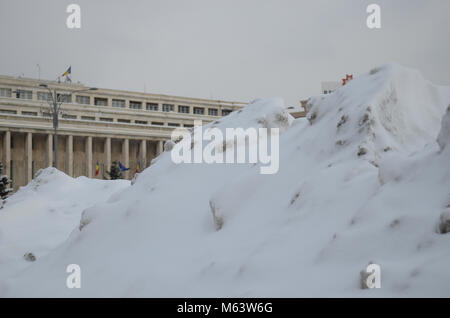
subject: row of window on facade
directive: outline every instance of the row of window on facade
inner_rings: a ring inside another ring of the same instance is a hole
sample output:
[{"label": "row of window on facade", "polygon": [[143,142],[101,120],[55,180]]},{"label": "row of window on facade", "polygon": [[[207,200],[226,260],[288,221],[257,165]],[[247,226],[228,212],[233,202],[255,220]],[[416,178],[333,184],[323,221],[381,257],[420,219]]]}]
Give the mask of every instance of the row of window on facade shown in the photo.
[{"label": "row of window on facade", "polygon": [[[124,124],[129,124],[133,123],[139,125],[148,125],[148,124],[156,126],[164,126],[164,122],[156,122],[154,121],[150,122],[146,120],[136,120],[132,121],[131,119],[118,118],[116,122]],[[17,115],[17,111],[9,109],[0,109],[0,114],[6,114]],[[77,115],[63,113],[61,116],[64,119],[78,119]],[[27,116],[39,116],[38,112],[26,111],[22,111],[21,114]],[[98,120],[103,122],[108,122],[110,123],[114,122],[114,118],[108,117],[99,117]],[[94,116],[80,116],[80,120],[88,120],[93,121],[97,120]],[[182,125],[178,123],[167,123],[167,126],[172,127],[179,127]],[[49,112],[43,112],[41,116],[48,117],[52,117],[52,114]],[[191,124],[184,124],[183,127],[190,128],[195,126]]]},{"label": "row of window on facade", "polygon": [[[130,124],[132,123],[140,125],[147,125],[149,124],[159,126],[164,126],[164,122],[156,122],[152,121],[152,122],[141,120],[136,120],[132,121],[131,119],[124,119],[118,118],[116,123],[123,123]],[[77,115],[64,113],[60,116],[64,119],[71,119],[75,120],[79,118]],[[17,115],[18,112],[16,110],[4,109],[0,109],[0,113]],[[38,112],[28,111],[22,111],[21,114],[27,116],[39,116]],[[96,121],[96,116],[86,116],[84,115],[79,117],[81,120]],[[98,120],[104,122],[114,122],[114,119],[109,117],[99,117]],[[179,127],[182,125],[179,123],[172,123],[168,122],[166,126],[173,127]],[[49,112],[43,112],[41,116],[48,117],[52,117],[52,114]],[[187,128],[191,128],[194,126],[191,124],[184,124],[183,126]]]},{"label": "row of window on facade", "polygon": [[[25,99],[32,99],[32,91],[28,90],[15,90],[16,98]],[[90,96],[76,95],[76,103],[81,104],[90,105],[91,100]],[[51,101],[52,99],[51,94],[47,92],[37,92],[37,99],[41,101]],[[112,107],[122,108],[126,108],[126,101],[122,99],[112,99]],[[94,105],[99,106],[108,106],[108,98],[94,97]],[[143,110],[143,103],[139,101],[129,101],[129,109]],[[57,98],[62,101],[68,103],[72,103],[72,96],[69,94],[58,94]],[[12,97],[12,90],[9,88],[0,88],[0,97]],[[151,111],[159,111],[159,103],[145,103],[146,110]],[[162,112],[175,112],[175,105],[171,104],[162,104]],[[182,113],[189,114],[191,106],[178,105],[177,113]],[[200,115],[205,115],[205,107],[193,107],[193,114]],[[208,116],[220,116],[217,108],[208,108]],[[233,110],[226,109],[222,109],[222,117],[227,115]]]}]

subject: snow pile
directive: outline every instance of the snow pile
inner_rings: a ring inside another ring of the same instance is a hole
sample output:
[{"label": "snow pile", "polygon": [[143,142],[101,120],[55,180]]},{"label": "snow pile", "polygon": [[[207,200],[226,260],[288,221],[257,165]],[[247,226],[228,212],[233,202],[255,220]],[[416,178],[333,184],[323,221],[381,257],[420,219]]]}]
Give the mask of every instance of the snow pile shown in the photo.
[{"label": "snow pile", "polygon": [[[450,88],[435,86],[424,79],[418,72],[395,65],[387,65],[360,76],[334,93],[313,98],[308,102],[308,119],[293,120],[283,109],[280,99],[257,100],[245,108],[206,126],[222,129],[233,127],[280,127],[280,170],[274,175],[260,175],[259,164],[173,164],[169,150],[160,155],[152,166],[141,173],[131,186],[86,210],[68,239],[46,256],[39,258],[21,274],[1,281],[0,294],[8,296],[87,296],[212,297],[379,296],[450,296],[450,255],[447,251],[450,243],[450,235],[446,232],[450,202],[450,178],[449,151],[440,151],[448,138],[448,114],[442,119],[450,100]],[[370,262],[381,266],[381,289],[361,289],[360,273]],[[82,289],[66,288],[66,266],[78,263],[82,272]]]},{"label": "snow pile", "polygon": [[117,181],[109,182],[81,177],[75,179],[54,168],[48,168],[39,171],[35,179],[8,199],[3,209],[0,210],[0,279],[6,275],[10,275],[30,265],[26,260],[32,261],[39,259],[68,238],[69,234],[79,222],[81,213],[84,209],[98,202],[104,201],[114,193],[130,185],[128,181]]},{"label": "snow pile", "polygon": [[342,87],[333,94],[312,98],[309,104],[308,118],[312,124],[320,118],[322,126],[326,123],[327,133],[335,139],[330,138],[326,149],[340,151],[340,147],[334,148],[332,142],[339,146],[346,145],[345,149],[352,151],[371,160],[375,165],[385,152],[392,150],[407,153],[421,149],[437,135],[440,127],[439,123],[450,98],[448,92],[424,79],[418,71],[406,69],[398,65],[387,65],[375,69]]}]

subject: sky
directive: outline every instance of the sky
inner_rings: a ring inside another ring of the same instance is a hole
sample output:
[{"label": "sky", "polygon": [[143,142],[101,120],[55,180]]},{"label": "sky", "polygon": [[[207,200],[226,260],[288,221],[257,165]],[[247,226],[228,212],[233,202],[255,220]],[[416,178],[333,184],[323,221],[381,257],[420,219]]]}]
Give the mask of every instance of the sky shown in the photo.
[{"label": "sky", "polygon": [[[0,74],[54,80],[72,65],[72,81],[95,87],[130,90],[142,92],[246,102],[263,97],[282,97],[288,106],[298,106],[300,100],[320,93],[321,82],[339,80],[347,74],[358,75],[385,63],[394,62],[420,70],[426,78],[437,84],[450,85],[450,1],[446,0],[233,0],[107,0],[0,0]],[[73,3],[81,6],[81,29],[70,29],[66,27],[67,6]],[[381,29],[368,29],[366,8],[371,2],[381,6]]]}]

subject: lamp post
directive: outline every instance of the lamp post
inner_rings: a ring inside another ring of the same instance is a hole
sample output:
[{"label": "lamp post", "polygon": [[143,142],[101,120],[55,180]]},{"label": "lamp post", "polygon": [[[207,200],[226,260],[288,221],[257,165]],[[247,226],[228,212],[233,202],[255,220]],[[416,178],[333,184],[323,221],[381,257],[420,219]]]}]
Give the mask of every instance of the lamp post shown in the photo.
[{"label": "lamp post", "polygon": [[[50,97],[47,101],[50,107],[53,122],[54,136],[53,134],[54,154],[54,161],[53,166],[58,169],[58,139],[59,111],[61,106],[64,101],[62,97],[64,94],[62,93],[58,95],[56,88],[52,91],[47,84],[41,84],[38,86],[45,88],[49,91]],[[89,89],[84,89],[72,91],[69,93],[71,94],[89,91],[97,90],[97,88],[87,88]]]}]

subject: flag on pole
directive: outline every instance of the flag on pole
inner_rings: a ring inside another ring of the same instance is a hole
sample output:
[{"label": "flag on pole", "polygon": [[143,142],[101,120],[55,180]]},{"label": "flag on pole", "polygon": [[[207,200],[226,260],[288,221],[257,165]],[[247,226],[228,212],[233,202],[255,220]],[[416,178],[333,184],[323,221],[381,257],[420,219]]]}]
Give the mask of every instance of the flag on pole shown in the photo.
[{"label": "flag on pole", "polygon": [[140,161],[138,161],[137,164],[136,169],[136,173],[140,173]]},{"label": "flag on pole", "polygon": [[118,164],[121,171],[128,171],[129,169],[130,168],[126,168],[119,160]]},{"label": "flag on pole", "polygon": [[71,66],[69,66],[69,68],[61,75],[63,76],[67,76],[71,74]]},{"label": "flag on pole", "polygon": [[95,168],[95,175],[96,177],[99,173],[99,164],[97,161]]}]

